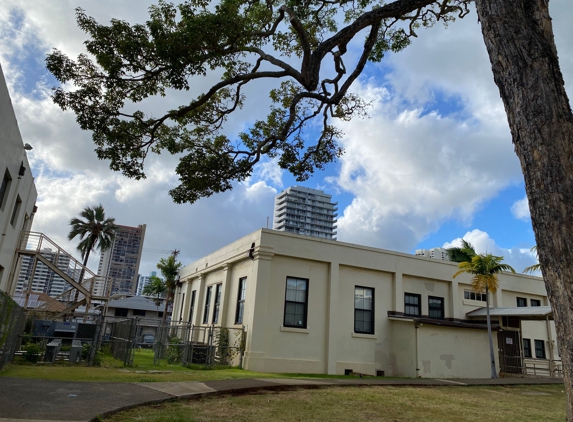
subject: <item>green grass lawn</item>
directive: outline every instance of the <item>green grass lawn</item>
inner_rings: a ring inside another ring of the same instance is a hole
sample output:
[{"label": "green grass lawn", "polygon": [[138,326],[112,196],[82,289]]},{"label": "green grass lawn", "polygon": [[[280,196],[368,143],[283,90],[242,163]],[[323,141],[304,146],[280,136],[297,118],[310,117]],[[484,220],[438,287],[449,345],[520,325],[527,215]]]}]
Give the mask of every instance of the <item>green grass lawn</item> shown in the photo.
[{"label": "green grass lawn", "polygon": [[[110,356],[104,355],[100,367],[94,367],[79,365],[72,365],[65,362],[50,364],[39,363],[35,364],[25,363],[21,357],[17,357],[14,363],[7,366],[0,374],[5,377],[28,378],[70,381],[132,382],[205,381],[244,378],[267,378],[302,377],[309,378],[314,376],[306,374],[284,374],[252,372],[236,368],[220,367],[213,369],[204,368],[200,365],[193,365],[186,367],[179,364],[169,364],[163,359],[159,365],[153,365],[153,350],[145,349],[134,352],[134,367],[124,367],[122,362],[114,359]],[[327,379],[327,375],[314,375]],[[346,378],[343,376],[334,376],[338,378]]]},{"label": "green grass lawn", "polygon": [[364,387],[332,387],[316,389],[299,389],[294,391],[266,392],[234,396],[222,396],[136,408],[111,416],[104,420],[114,422],[127,421],[150,422],[177,421],[294,421],[375,421],[402,422],[512,422],[565,421],[566,398],[561,385],[546,386],[476,387],[437,387],[426,388],[374,386]]}]

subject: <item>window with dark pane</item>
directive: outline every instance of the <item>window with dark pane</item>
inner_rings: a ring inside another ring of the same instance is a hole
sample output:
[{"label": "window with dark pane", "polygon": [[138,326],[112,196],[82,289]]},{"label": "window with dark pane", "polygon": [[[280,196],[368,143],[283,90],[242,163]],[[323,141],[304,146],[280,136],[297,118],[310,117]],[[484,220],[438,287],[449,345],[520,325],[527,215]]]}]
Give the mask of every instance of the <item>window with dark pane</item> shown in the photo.
[{"label": "window with dark pane", "polygon": [[127,317],[128,315],[128,309],[122,308],[116,308],[114,314],[114,316],[119,317]]},{"label": "window with dark pane", "polygon": [[355,289],[354,303],[355,307],[354,318],[354,329],[355,333],[374,334],[374,289],[365,287],[356,286]]},{"label": "window with dark pane", "polygon": [[531,340],[529,339],[525,339],[524,337],[523,342],[523,351],[524,357],[529,358],[533,357],[532,356],[531,351]]},{"label": "window with dark pane", "polygon": [[541,300],[537,299],[530,299],[531,306],[534,307],[540,307],[541,305]]},{"label": "window with dark pane", "polygon": [[464,290],[464,299],[482,301],[487,301],[487,295],[484,293],[477,293],[473,291],[469,290]]},{"label": "window with dark pane", "polygon": [[536,340],[538,339],[534,340],[535,350],[535,354],[536,358],[541,359],[546,359],[545,348],[545,342],[542,340]]},{"label": "window with dark pane", "polygon": [[445,315],[444,314],[444,298],[438,297],[429,296],[428,301],[428,316],[431,318],[440,319],[444,319]]},{"label": "window with dark pane", "polygon": [[517,298],[517,307],[527,307],[527,300],[526,298],[518,297]]},{"label": "window with dark pane", "polygon": [[210,305],[210,303],[212,291],[212,285],[207,288],[206,296],[204,313],[203,320],[203,324],[208,324]]},{"label": "window with dark pane", "polygon": [[235,324],[242,324],[243,322],[244,309],[246,290],[246,283],[247,277],[239,278],[239,285],[237,303],[235,319]]},{"label": "window with dark pane", "polygon": [[0,209],[3,210],[6,202],[5,200],[8,196],[12,179],[8,170],[6,168],[3,178],[2,183],[0,186]]},{"label": "window with dark pane", "polygon": [[15,227],[17,220],[18,222],[18,217],[22,203],[22,201],[19,195],[18,195],[15,203],[14,206],[10,222],[11,225]]},{"label": "window with dark pane", "polygon": [[216,286],[215,295],[215,299],[212,324],[213,323],[214,324],[218,323],[221,295],[221,290],[222,284],[217,284]]},{"label": "window with dark pane", "polygon": [[308,287],[308,281],[309,280],[291,277],[287,277],[285,303],[284,326],[288,327],[307,328],[307,309]]},{"label": "window with dark pane", "polygon": [[195,304],[196,296],[196,290],[193,290],[192,292],[191,299],[189,315],[188,320],[191,324],[193,321],[193,317]]},{"label": "window with dark pane", "polygon": [[405,301],[404,312],[406,315],[417,316],[421,316],[421,295],[409,293],[405,293]]}]

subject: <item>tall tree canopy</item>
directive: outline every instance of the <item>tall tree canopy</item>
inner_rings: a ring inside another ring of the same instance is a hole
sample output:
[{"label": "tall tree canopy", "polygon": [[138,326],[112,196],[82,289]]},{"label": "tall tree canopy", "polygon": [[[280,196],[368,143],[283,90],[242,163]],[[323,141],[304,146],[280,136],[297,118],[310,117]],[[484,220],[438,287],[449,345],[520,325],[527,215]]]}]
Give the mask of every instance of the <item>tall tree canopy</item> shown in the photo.
[{"label": "tall tree canopy", "polygon": [[[98,158],[110,160],[110,167],[130,177],[144,178],[144,160],[149,152],[183,154],[176,170],[181,184],[169,192],[176,203],[190,202],[232,188],[232,182],[246,179],[263,156],[277,157],[279,165],[293,173],[299,181],[306,180],[315,168],[322,168],[343,152],[336,142],[341,133],[332,123],[332,119],[347,119],[364,112],[365,101],[348,91],[368,61],[380,61],[387,50],[398,51],[407,46],[418,28],[431,25],[440,20],[446,22],[468,13],[468,0],[401,0],[386,5],[378,1],[319,0],[297,1],[222,0],[215,5],[203,0],[188,0],[177,6],[161,1],[150,9],[150,19],[143,25],[114,20],[108,26],[99,24],[81,9],[77,9],[77,24],[90,36],[85,46],[94,59],[81,54],[75,62],[57,49],[47,57],[47,67],[61,83],[73,82],[74,89],[55,88],[53,99],[61,108],[73,110],[82,129],[92,131]],[[276,85],[269,93],[272,104],[267,116],[253,116],[255,120],[249,130],[228,138],[224,133],[224,125],[230,114],[243,106],[245,86],[262,79],[276,79]],[[156,116],[137,108],[137,104],[151,96],[166,95],[168,90],[188,90],[207,74],[221,75],[220,81],[179,107]],[[355,63],[345,57],[350,41],[365,38],[363,51]],[[306,143],[305,130],[314,118],[321,119],[322,131],[318,139]]]},{"label": "tall tree canopy", "polygon": [[[47,57],[47,67],[60,82],[75,85],[54,90],[53,100],[64,109],[72,109],[81,128],[92,131],[98,157],[109,160],[111,168],[133,178],[145,177],[143,163],[149,151],[182,155],[176,170],[181,183],[170,192],[175,202],[190,202],[231,188],[233,181],[246,179],[263,156],[276,157],[280,166],[302,180],[343,153],[336,141],[341,134],[332,123],[333,119],[349,119],[364,111],[365,102],[348,90],[369,61],[380,61],[387,50],[396,52],[406,47],[419,28],[467,15],[469,0],[396,0],[390,3],[365,0],[222,0],[215,4],[204,0],[188,0],[177,6],[162,2],[150,8],[150,18],[143,26],[115,20],[105,27],[78,9],[77,23],[89,36],[86,47],[92,58],[82,54],[75,62],[57,50]],[[546,0],[474,0],[496,83],[505,107],[515,149],[522,166],[541,267],[555,318],[568,398],[568,421],[573,421],[573,240],[573,115],[564,86]],[[273,103],[267,115],[255,119],[249,130],[232,137],[225,136],[224,125],[230,115],[244,104],[244,86],[261,79],[277,81],[269,94]],[[189,90],[192,84],[201,84],[201,77],[216,73],[222,79],[176,109],[153,115],[137,108],[149,96],[167,95],[169,90]],[[322,120],[322,135],[308,143],[303,132],[314,118]],[[348,45],[355,40],[363,41],[362,50],[355,61],[348,60]]]},{"label": "tall tree canopy", "polygon": [[86,267],[91,251],[98,249],[103,252],[111,247],[118,227],[115,224],[115,218],[106,218],[104,207],[100,204],[92,207],[88,206],[80,213],[80,218],[75,217],[70,220],[69,224],[71,228],[67,239],[72,240],[77,237],[80,239],[77,249],[84,260],[83,264]]}]

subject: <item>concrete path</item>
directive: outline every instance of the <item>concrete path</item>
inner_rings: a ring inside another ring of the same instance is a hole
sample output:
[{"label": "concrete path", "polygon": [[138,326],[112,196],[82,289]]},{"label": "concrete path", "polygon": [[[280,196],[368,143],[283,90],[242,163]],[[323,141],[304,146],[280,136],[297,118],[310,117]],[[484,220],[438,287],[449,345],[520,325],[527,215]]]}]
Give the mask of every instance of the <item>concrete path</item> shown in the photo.
[{"label": "concrete path", "polygon": [[49,381],[45,380],[0,377],[0,422],[16,421],[20,422],[59,421],[91,421],[97,417],[139,405],[157,403],[183,398],[200,397],[212,394],[240,393],[249,391],[337,385],[461,386],[480,385],[512,385],[563,384],[562,379],[542,378],[504,378],[495,380],[487,379],[454,379],[450,380],[426,379],[347,378],[340,379],[243,379],[200,382],[169,382],[121,383]]}]

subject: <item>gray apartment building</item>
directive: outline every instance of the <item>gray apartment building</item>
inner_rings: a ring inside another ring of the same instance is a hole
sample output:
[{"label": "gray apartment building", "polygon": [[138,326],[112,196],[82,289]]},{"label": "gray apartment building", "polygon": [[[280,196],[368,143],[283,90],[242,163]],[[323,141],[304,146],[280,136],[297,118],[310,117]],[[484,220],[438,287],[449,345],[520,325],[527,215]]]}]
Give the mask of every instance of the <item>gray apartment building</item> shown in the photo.
[{"label": "gray apartment building", "polygon": [[332,196],[320,190],[298,186],[294,186],[286,189],[275,197],[273,229],[303,235],[311,236],[325,239],[336,240],[337,202],[332,202]]},{"label": "gray apartment building", "polygon": [[[138,275],[142,252],[144,240],[146,224],[135,227],[118,225],[118,230],[115,236],[114,242],[110,248],[101,254],[98,269],[98,276],[110,277],[111,281],[111,294],[125,294],[134,295],[138,282]],[[102,286],[96,286],[96,296],[102,293],[99,290]]]}]

